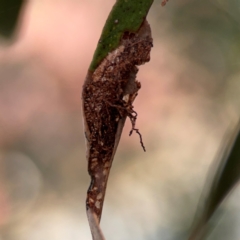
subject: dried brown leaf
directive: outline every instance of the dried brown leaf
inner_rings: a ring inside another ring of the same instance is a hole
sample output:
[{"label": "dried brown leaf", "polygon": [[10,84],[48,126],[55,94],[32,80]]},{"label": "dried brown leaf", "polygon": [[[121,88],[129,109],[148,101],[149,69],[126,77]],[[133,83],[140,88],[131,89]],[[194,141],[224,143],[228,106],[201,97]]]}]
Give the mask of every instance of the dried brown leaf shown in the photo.
[{"label": "dried brown leaf", "polygon": [[[139,133],[137,129],[135,129],[136,113],[133,109],[133,102],[141,86],[136,79],[136,75],[138,71],[137,65],[141,65],[150,60],[150,52],[152,45],[152,40],[150,27],[146,20],[145,20],[139,30],[135,33],[125,32],[121,40],[119,47],[107,55],[107,56],[93,73],[89,72],[84,83],[82,95],[83,105],[83,110],[85,133],[87,144],[87,149],[88,171],[91,178],[91,183],[88,190],[86,203],[87,207],[88,217],[94,215],[99,223],[100,221],[105,194],[108,178],[113,159],[119,142],[126,118],[129,117],[132,123],[132,129]],[[95,221],[89,221],[91,225]],[[88,219],[95,219],[91,217]]]}]

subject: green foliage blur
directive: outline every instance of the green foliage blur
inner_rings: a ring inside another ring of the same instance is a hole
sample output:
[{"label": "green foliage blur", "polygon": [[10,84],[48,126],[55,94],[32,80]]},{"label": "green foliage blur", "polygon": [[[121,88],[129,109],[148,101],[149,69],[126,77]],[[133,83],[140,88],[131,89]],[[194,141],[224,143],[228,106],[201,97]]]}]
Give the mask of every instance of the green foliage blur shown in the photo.
[{"label": "green foliage blur", "polygon": [[0,0],[0,35],[4,36],[5,37],[10,37],[12,34],[16,26],[21,8],[23,3],[23,0]]}]

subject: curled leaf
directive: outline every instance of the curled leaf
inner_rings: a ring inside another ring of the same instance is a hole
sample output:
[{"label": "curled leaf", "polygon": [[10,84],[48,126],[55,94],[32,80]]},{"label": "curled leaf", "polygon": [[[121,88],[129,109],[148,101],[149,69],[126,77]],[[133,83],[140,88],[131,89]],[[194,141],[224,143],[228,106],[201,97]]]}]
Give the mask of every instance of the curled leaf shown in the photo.
[{"label": "curled leaf", "polygon": [[99,221],[95,213],[90,209],[88,209],[87,212],[88,219],[91,230],[92,236],[94,240],[105,240],[105,239],[99,225]]},{"label": "curled leaf", "polygon": [[136,80],[136,76],[138,69],[135,65],[140,65],[150,60],[150,50],[152,46],[152,41],[150,27],[146,20],[137,33],[125,33],[118,48],[112,52],[107,56],[93,73],[89,72],[83,88],[83,106],[85,125],[85,130],[87,142],[87,158],[89,163],[88,170],[91,177],[91,184],[88,191],[87,207],[92,209],[100,220],[105,191],[109,172],[112,162],[121,134],[124,123],[127,116],[134,120],[134,112],[132,104],[140,88],[140,83]]},{"label": "curled leaf", "polygon": [[91,178],[91,183],[88,190],[86,203],[88,214],[96,216],[98,223],[100,221],[105,194],[108,178],[113,159],[118,145],[126,118],[129,117],[132,123],[132,131],[139,132],[135,127],[136,113],[133,109],[133,102],[141,86],[136,79],[136,75],[138,71],[137,65],[141,65],[150,60],[150,51],[152,47],[152,40],[150,27],[145,19],[138,31],[134,33],[126,31],[122,36],[119,46],[105,57],[99,66],[93,72],[89,71],[84,84],[82,93],[83,107],[83,111],[87,149],[88,171]]}]

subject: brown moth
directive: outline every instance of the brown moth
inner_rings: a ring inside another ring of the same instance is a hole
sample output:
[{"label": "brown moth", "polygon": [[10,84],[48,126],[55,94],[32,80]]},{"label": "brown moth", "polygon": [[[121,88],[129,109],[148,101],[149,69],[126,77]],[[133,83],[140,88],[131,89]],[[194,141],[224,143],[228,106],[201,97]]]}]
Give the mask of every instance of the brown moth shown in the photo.
[{"label": "brown moth", "polygon": [[[135,123],[137,115],[133,108],[133,102],[141,86],[136,77],[138,70],[137,65],[141,65],[150,60],[150,51],[152,47],[152,39],[150,26],[145,19],[144,22],[136,33],[125,32],[122,37],[120,44],[117,49],[109,53],[105,59],[100,64],[94,72],[89,71],[84,84],[82,94],[83,114],[87,149],[88,171],[91,178],[91,183],[88,190],[86,203],[89,221],[100,221],[104,199],[108,178],[113,159],[119,142],[126,117],[129,117],[132,123],[132,129],[130,133],[134,130],[139,133],[135,127]],[[140,134],[140,140],[143,147],[142,139]]]}]

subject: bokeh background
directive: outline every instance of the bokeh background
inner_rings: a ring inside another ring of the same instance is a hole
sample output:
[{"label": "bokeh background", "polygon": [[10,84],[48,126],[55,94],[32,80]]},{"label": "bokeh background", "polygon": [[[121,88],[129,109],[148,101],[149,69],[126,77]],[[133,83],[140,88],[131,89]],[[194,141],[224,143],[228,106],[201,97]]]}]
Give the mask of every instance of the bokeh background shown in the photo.
[{"label": "bokeh background", "polygon": [[[213,173],[209,169],[219,158],[219,153],[226,143],[226,139],[233,133],[239,118],[240,96],[240,60],[240,2],[236,0],[187,0],[175,1],[171,0],[163,9],[160,1],[155,1],[148,15],[148,20],[152,27],[154,46],[151,53],[151,62],[141,67],[138,76],[142,86],[134,105],[138,115],[137,126],[141,131],[147,152],[143,152],[137,135],[127,136],[131,128],[129,120],[125,127],[112,169],[109,181],[101,225],[107,239],[116,240],[128,240],[132,239],[145,240],[175,240],[185,239],[193,221],[200,197]],[[84,79],[104,23],[115,0],[29,0],[24,3],[14,37],[10,42],[0,37],[0,240],[90,240],[91,236],[85,212],[85,196],[90,181],[87,171],[81,109],[81,90]],[[240,206],[239,202],[240,190],[237,186],[230,196],[221,206],[211,222],[213,228],[208,240],[238,240],[240,236]]]}]

